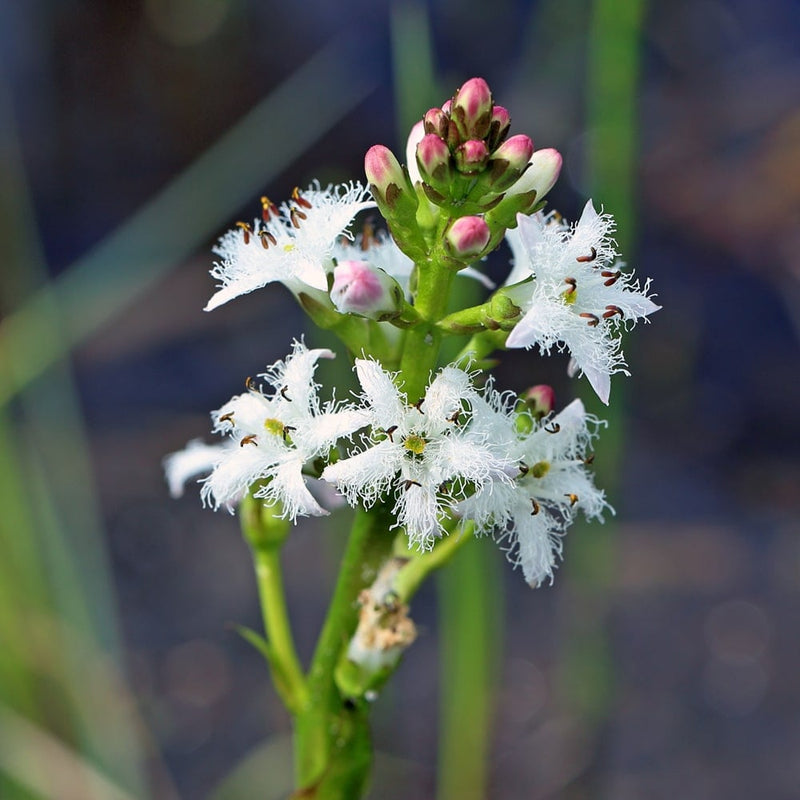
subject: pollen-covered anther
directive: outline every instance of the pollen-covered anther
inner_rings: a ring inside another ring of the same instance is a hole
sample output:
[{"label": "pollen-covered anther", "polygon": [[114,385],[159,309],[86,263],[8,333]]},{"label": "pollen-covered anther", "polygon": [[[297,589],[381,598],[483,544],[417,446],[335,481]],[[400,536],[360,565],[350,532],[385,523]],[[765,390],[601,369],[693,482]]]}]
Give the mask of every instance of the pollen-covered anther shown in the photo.
[{"label": "pollen-covered anther", "polygon": [[571,294],[577,290],[577,280],[573,277],[568,277],[563,280],[569,287],[566,291],[566,294]]},{"label": "pollen-covered anther", "polygon": [[288,390],[288,386],[283,386],[280,390],[279,394],[284,400],[288,402],[292,402],[291,398],[287,395]]},{"label": "pollen-covered anther", "polygon": [[606,319],[613,317],[615,315],[619,315],[621,319],[625,317],[623,310],[619,306],[613,305],[607,305],[606,308],[607,309],[603,314],[603,318]]},{"label": "pollen-covered anther", "polygon": [[600,323],[600,319],[597,315],[587,312],[583,312],[578,315],[582,318],[587,319],[587,324],[591,327],[596,327]]},{"label": "pollen-covered anther", "polygon": [[228,422],[233,425],[233,412],[229,412],[224,414],[219,417],[219,422]]},{"label": "pollen-covered anther", "polygon": [[451,415],[446,418],[447,421],[456,424],[458,424],[461,412],[461,409],[456,409]]},{"label": "pollen-covered anther", "polygon": [[384,432],[391,442],[393,442],[393,433],[397,430],[398,426],[399,425],[394,425],[389,428],[384,430]]},{"label": "pollen-covered anther", "polygon": [[540,505],[535,498],[530,498],[532,506],[531,516],[539,515],[540,510]]},{"label": "pollen-covered anther", "polygon": [[410,479],[404,480],[404,490],[407,491],[413,486],[420,487],[423,485],[418,481]]},{"label": "pollen-covered anther", "polygon": [[576,505],[579,499],[577,494],[573,493],[566,493],[564,496],[568,498],[570,502],[571,507]]},{"label": "pollen-covered anther", "polygon": [[311,209],[312,205],[307,199],[302,196],[298,187],[294,187],[291,197],[298,205],[306,209]]},{"label": "pollen-covered anther", "polygon": [[600,275],[608,280],[603,281],[605,286],[610,286],[614,284],[621,276],[621,271],[603,270]]},{"label": "pollen-covered anther", "polygon": [[262,196],[260,200],[262,207],[262,218],[265,222],[269,220],[271,216],[279,216],[279,211],[276,205],[270,201],[268,197]]},{"label": "pollen-covered anther", "polygon": [[549,425],[545,425],[544,430],[548,433],[555,434],[560,432],[561,428],[560,424],[556,422],[553,422]]},{"label": "pollen-covered anther", "polygon": [[246,222],[239,221],[234,224],[243,231],[243,240],[245,245],[249,244],[252,231],[252,227]]},{"label": "pollen-covered anther", "polygon": [[424,402],[424,398],[421,398],[414,404],[414,408],[420,413],[424,413],[421,407]]},{"label": "pollen-covered anther", "polygon": [[253,444],[257,446],[257,438],[256,434],[248,434],[241,439],[240,444],[240,448],[247,444]]},{"label": "pollen-covered anther", "polygon": [[582,256],[576,257],[576,261],[580,263],[587,263],[591,262],[595,260],[597,256],[597,252],[596,248],[592,246],[590,249],[590,255],[586,256]]}]

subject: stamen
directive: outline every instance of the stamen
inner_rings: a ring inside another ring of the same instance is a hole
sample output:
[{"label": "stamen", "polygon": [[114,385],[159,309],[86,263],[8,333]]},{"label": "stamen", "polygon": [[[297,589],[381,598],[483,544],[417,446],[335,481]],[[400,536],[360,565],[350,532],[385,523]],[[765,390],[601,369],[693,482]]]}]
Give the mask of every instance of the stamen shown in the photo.
[{"label": "stamen", "polygon": [[265,222],[269,220],[271,215],[277,217],[279,214],[279,210],[277,206],[269,200],[266,196],[261,196],[262,214],[262,218]]},{"label": "stamen", "polygon": [[249,434],[242,438],[240,442],[240,447],[242,447],[246,444],[253,444],[257,446],[257,440],[256,442],[257,436],[254,434]]},{"label": "stamen", "polygon": [[219,422],[228,422],[233,425],[233,412],[227,412],[227,413],[219,417]]},{"label": "stamen", "polygon": [[245,381],[245,386],[248,391],[254,391],[253,380],[251,376],[248,376]]},{"label": "stamen", "polygon": [[535,498],[531,498],[532,507],[531,516],[538,515],[540,511],[540,505]]},{"label": "stamen", "polygon": [[423,413],[421,407],[423,403],[425,398],[421,398],[421,399],[417,401],[414,405],[414,407],[419,413]]},{"label": "stamen", "polygon": [[292,402],[291,398],[287,397],[288,386],[283,386],[280,391],[280,395],[282,398],[288,402]]},{"label": "stamen", "polygon": [[447,421],[458,425],[460,415],[461,413],[461,409],[457,409],[452,415],[446,418]]},{"label": "stamen", "polygon": [[544,426],[544,430],[549,433],[554,434],[560,432],[561,428],[560,424],[556,422],[552,422],[549,426],[547,425]]},{"label": "stamen", "polygon": [[570,288],[566,289],[566,294],[570,294],[576,291],[577,287],[577,280],[573,277],[568,277],[563,280]]},{"label": "stamen", "polygon": [[445,494],[449,493],[450,481],[446,480],[439,484],[438,489],[438,493]]},{"label": "stamen", "polygon": [[582,256],[576,257],[576,261],[580,263],[587,263],[591,262],[595,260],[597,256],[597,252],[596,248],[592,246],[590,249],[591,253],[589,256]]},{"label": "stamen", "polygon": [[360,246],[362,252],[366,252],[372,245],[376,243],[377,239],[375,235],[375,229],[371,219],[366,219],[363,225]]},{"label": "stamen", "polygon": [[521,475],[526,475],[529,471],[530,467],[525,463],[521,461],[518,466]]},{"label": "stamen", "polygon": [[248,223],[239,221],[234,224],[243,231],[243,240],[245,245],[249,244],[252,231],[251,227]]},{"label": "stamen", "polygon": [[307,209],[312,209],[312,204],[306,199],[301,195],[298,187],[294,187],[291,195],[293,200],[300,206]]},{"label": "stamen", "polygon": [[591,327],[595,327],[600,323],[600,318],[594,314],[586,312],[583,312],[578,315],[581,317],[587,319],[587,324]]},{"label": "stamen", "polygon": [[398,426],[399,425],[394,425],[389,428],[385,430],[385,432],[391,442],[393,442],[393,439],[392,434],[397,430]]},{"label": "stamen", "polygon": [[416,486],[421,488],[422,484],[415,480],[408,479],[404,481],[404,490],[408,490],[412,486]]},{"label": "stamen", "polygon": [[577,503],[579,499],[577,494],[572,493],[568,493],[563,496],[567,497],[570,501],[570,505],[573,506]]},{"label": "stamen", "polygon": [[619,307],[615,305],[607,305],[606,307],[607,311],[603,313],[603,318],[607,319],[617,314],[622,318],[624,318],[624,314],[623,310]]},{"label": "stamen", "polygon": [[284,425],[282,435],[284,442],[287,440],[287,436],[288,432],[297,430],[295,426]]},{"label": "stamen", "polygon": [[584,464],[589,465],[593,464],[595,459],[595,455],[596,454],[592,453],[591,454],[587,456],[584,460]]},{"label": "stamen", "polygon": [[600,273],[604,277],[608,279],[604,281],[604,286],[611,286],[619,279],[621,275],[621,271],[604,270]]},{"label": "stamen", "polygon": [[290,211],[290,217],[292,224],[295,228],[299,228],[300,224],[299,220],[303,220],[307,219],[307,215],[298,208],[294,207]]},{"label": "stamen", "polygon": [[266,230],[262,230],[258,233],[262,244],[263,248],[268,250],[269,244],[276,245],[277,241],[276,237],[270,232]]}]

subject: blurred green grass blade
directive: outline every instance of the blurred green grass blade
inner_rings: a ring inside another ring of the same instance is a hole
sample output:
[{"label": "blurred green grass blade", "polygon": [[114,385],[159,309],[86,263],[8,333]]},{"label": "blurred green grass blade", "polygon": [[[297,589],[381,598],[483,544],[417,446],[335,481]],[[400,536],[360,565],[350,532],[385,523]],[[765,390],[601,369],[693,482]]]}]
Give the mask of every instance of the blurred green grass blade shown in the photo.
[{"label": "blurred green grass blade", "polygon": [[[339,39],[325,47],[262,101],[212,147],[131,218],[53,282],[38,291],[0,324],[0,404],[5,402],[43,372],[52,363],[91,334],[222,226],[232,211],[261,192],[265,184],[323,136],[339,120],[367,96],[376,82],[352,56],[353,42]],[[48,321],[57,309],[64,328],[60,336],[52,337]]]},{"label": "blurred green grass blade", "polygon": [[[393,1],[391,9],[392,61],[398,136],[398,145],[404,148],[411,127],[422,118],[426,110],[444,101],[439,95],[433,60],[434,51],[429,20],[426,5],[415,0],[408,2]],[[404,152],[398,154],[401,162],[405,161]]]}]

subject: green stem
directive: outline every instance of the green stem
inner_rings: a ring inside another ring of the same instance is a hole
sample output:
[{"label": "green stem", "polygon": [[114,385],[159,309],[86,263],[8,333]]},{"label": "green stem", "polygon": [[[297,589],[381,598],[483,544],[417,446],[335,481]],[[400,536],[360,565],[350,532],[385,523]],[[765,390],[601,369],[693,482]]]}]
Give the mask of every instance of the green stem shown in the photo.
[{"label": "green stem", "polygon": [[343,649],[354,633],[357,623],[357,602],[360,592],[371,583],[391,551],[394,535],[389,529],[390,515],[382,505],[369,510],[357,511],[339,573],[336,587],[308,674],[308,700],[304,709],[297,715],[295,731],[295,766],[298,785],[309,794],[303,796],[326,799],[359,797],[365,786],[371,760],[371,753],[365,708],[353,705],[338,692],[334,679],[334,671]]},{"label": "green stem", "polygon": [[406,603],[411,599],[428,575],[446,564],[462,546],[473,538],[474,530],[474,523],[470,522],[465,525],[463,532],[458,533],[452,532],[438,543],[432,551],[414,557],[404,566],[395,579],[393,587],[400,601]]},{"label": "green stem", "polygon": [[281,694],[289,709],[295,713],[308,703],[308,692],[303,672],[295,647],[287,612],[279,551],[275,548],[259,548],[254,551],[255,568],[263,621],[269,645],[271,667],[281,675],[274,675],[276,688],[282,689]]}]

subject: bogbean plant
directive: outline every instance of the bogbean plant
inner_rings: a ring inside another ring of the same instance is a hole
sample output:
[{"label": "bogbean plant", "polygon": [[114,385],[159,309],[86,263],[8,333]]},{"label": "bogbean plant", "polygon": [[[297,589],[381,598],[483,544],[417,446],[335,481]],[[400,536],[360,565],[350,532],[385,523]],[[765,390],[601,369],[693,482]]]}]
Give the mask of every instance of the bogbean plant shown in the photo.
[{"label": "bogbean plant", "polygon": [[[254,557],[267,636],[242,631],[265,655],[277,691],[294,718],[297,797],[358,798],[364,793],[372,755],[367,720],[371,704],[416,636],[408,605],[423,579],[476,536],[494,536],[532,587],[552,581],[565,532],[578,513],[595,520],[611,510],[590,471],[592,443],[602,424],[576,399],[557,413],[551,387],[536,385],[520,395],[498,389],[489,373],[492,352],[509,348],[570,352],[570,373],[585,376],[601,400],[608,404],[611,374],[627,373],[619,333],[659,308],[617,260],[613,218],[587,203],[576,225],[541,210],[562,166],[555,149],[535,150],[528,135],[510,135],[509,111],[495,103],[484,79],[468,80],[441,108],[432,108],[409,134],[405,168],[388,148],[375,144],[364,157],[368,185],[311,186],[277,207],[264,196],[260,219],[239,223],[219,240],[212,274],[220,283],[206,310],[277,281],[289,289],[314,323],[336,334],[353,362],[361,394],[341,400],[315,382],[316,364],[335,353],[295,340],[290,353],[212,414],[216,446],[196,441],[166,459],[167,478],[175,495],[192,476],[202,475],[201,495],[205,505],[238,513]],[[279,556],[292,524],[304,516],[324,516],[346,502],[356,513],[331,603],[310,666],[304,670],[296,653],[284,598]],[[497,288],[480,271],[481,260],[506,240],[514,257],[507,279]],[[478,279],[490,292],[484,303],[452,310],[451,288],[461,277]],[[468,341],[455,362],[440,364],[441,342],[456,335]],[[356,235],[349,230],[357,214],[378,208],[386,230],[367,221]]]}]

